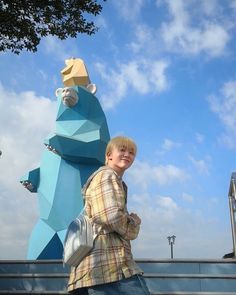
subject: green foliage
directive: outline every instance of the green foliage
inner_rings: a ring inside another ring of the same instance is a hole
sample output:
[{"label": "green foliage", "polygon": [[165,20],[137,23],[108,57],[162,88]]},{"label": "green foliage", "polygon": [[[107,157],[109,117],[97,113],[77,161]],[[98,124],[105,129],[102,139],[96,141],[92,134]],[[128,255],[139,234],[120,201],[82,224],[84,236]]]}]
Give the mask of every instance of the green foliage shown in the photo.
[{"label": "green foliage", "polygon": [[56,36],[62,40],[71,37],[76,37],[78,33],[85,33],[89,35],[93,34],[98,30],[93,21],[88,21],[85,17],[86,13],[88,18],[92,15],[96,16],[101,12],[102,8],[101,4],[97,4],[97,0],[0,0],[0,27],[1,25],[0,51],[5,51],[9,50],[18,55],[22,49],[35,52],[42,37],[49,35]]}]

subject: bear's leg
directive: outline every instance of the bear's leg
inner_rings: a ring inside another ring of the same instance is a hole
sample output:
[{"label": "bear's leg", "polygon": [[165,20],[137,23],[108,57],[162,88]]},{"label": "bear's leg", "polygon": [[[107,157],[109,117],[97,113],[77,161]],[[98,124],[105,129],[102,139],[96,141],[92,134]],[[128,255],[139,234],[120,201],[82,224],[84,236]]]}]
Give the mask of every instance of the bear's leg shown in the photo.
[{"label": "bear's leg", "polygon": [[42,220],[40,219],[36,225],[35,226],[32,232],[30,237],[28,250],[27,259],[33,260],[52,259],[62,259],[63,251],[63,245],[57,233]]}]

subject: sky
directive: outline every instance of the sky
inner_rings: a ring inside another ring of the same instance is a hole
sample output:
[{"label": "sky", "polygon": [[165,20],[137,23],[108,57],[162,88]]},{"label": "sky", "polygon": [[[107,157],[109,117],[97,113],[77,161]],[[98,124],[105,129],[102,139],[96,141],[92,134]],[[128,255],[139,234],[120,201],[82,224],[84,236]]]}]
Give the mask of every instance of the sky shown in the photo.
[{"label": "sky", "polygon": [[92,83],[97,85],[97,96],[105,112],[111,137],[119,135],[129,136],[137,143],[138,151],[135,162],[124,177],[129,188],[128,207],[130,212],[135,212],[143,219],[139,236],[132,244],[134,258],[170,258],[170,248],[167,237],[175,234],[174,258],[220,258],[233,249],[228,198],[229,185],[232,172],[236,171],[236,39],[236,0],[174,0],[125,0],[115,1],[109,0],[103,3],[102,13],[93,20],[100,29],[94,36],[80,35],[74,39],[61,40],[51,36],[42,39],[37,53],[23,51],[19,56],[9,52],[0,54],[0,149],[2,153],[0,160],[0,259],[25,259],[27,254],[27,246],[30,234],[38,218],[37,194],[31,194],[20,185],[19,180],[26,172],[40,166],[44,138],[54,130],[55,118],[57,109],[55,94],[55,90],[63,85],[60,72],[65,66],[64,60],[73,57],[83,59],[88,69]]}]

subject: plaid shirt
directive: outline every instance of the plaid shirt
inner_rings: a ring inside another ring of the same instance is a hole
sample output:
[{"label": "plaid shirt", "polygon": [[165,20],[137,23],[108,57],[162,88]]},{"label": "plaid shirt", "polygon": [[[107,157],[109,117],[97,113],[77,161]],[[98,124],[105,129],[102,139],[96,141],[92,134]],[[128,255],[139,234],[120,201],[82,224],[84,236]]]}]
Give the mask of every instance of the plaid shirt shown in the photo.
[{"label": "plaid shirt", "polygon": [[97,172],[88,185],[85,191],[86,211],[88,215],[93,221],[94,232],[100,232],[95,241],[94,247],[91,252],[87,255],[77,267],[72,266],[68,286],[68,291],[72,291],[78,288],[87,287],[100,284],[108,283],[120,280],[124,277],[128,278],[133,275],[138,273],[142,273],[141,269],[135,263],[132,255],[130,241],[136,238],[139,232],[139,225],[135,225],[129,217],[126,205],[127,197],[127,187],[114,170],[106,166]]}]

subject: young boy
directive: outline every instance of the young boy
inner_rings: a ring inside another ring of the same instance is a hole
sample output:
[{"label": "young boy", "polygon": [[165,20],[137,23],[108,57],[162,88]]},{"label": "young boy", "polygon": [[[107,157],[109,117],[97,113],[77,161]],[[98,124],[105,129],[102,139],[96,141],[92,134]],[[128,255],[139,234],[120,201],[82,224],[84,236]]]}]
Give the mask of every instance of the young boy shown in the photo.
[{"label": "young boy", "polygon": [[129,138],[120,136],[111,139],[106,148],[106,155],[105,166],[99,169],[95,174],[91,181],[83,188],[85,195],[86,212],[93,222],[94,233],[99,233],[92,250],[82,261],[78,266],[72,268],[68,285],[68,291],[74,294],[89,295],[118,295],[122,294],[133,295],[149,295],[150,293],[142,276],[142,272],[133,259],[130,241],[136,238],[139,232],[141,221],[137,214],[127,212],[127,186],[122,180],[123,173],[133,164],[137,151],[136,144]]}]

